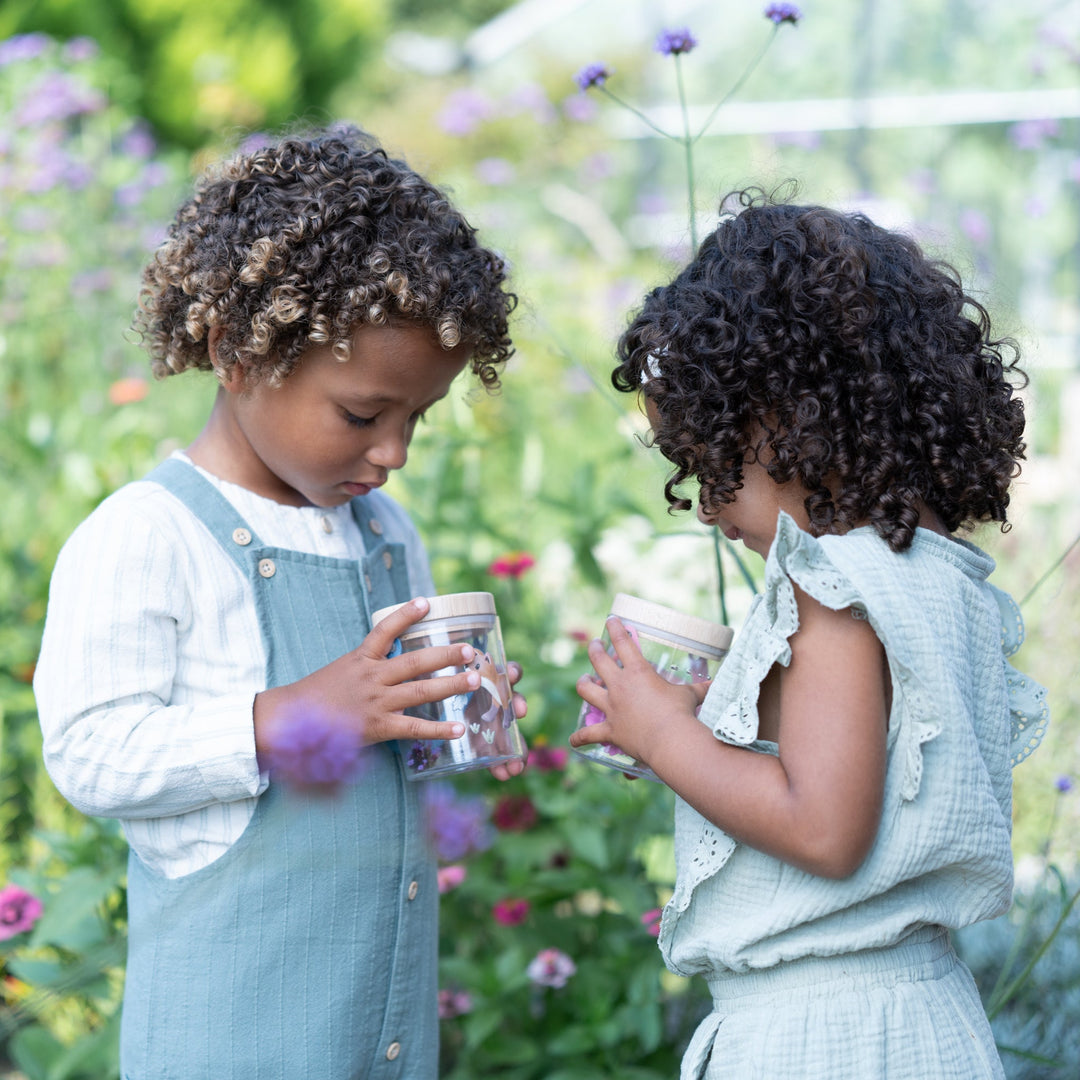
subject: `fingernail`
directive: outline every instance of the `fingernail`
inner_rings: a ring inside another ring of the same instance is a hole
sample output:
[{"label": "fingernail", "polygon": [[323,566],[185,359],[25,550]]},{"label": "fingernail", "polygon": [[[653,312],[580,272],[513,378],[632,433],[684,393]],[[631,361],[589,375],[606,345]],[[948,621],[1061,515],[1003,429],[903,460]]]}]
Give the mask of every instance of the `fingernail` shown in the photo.
[{"label": "fingernail", "polygon": [[458,738],[462,736],[465,730],[464,725],[455,722],[450,725],[451,731],[451,738]]},{"label": "fingernail", "polygon": [[417,597],[412,600],[412,606],[418,610],[425,610],[427,606],[427,599],[424,597]]},{"label": "fingernail", "polygon": [[464,661],[468,662],[474,657],[475,651],[473,647],[465,643],[462,648],[461,654]]},{"label": "fingernail", "polygon": [[466,679],[468,686],[475,688],[480,685],[480,676],[478,672],[470,671],[467,675]]}]

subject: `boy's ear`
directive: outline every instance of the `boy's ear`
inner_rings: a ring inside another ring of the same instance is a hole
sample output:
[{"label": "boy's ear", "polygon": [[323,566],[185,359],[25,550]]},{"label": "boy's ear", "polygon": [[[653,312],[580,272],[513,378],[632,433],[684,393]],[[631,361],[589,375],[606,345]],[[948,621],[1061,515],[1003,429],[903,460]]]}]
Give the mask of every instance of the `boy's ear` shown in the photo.
[{"label": "boy's ear", "polygon": [[207,340],[209,357],[220,384],[226,391],[234,393],[241,391],[244,387],[244,373],[242,367],[238,364],[234,364],[227,375],[219,362],[217,351],[217,346],[224,334],[224,330],[219,326],[215,326],[210,329]]}]

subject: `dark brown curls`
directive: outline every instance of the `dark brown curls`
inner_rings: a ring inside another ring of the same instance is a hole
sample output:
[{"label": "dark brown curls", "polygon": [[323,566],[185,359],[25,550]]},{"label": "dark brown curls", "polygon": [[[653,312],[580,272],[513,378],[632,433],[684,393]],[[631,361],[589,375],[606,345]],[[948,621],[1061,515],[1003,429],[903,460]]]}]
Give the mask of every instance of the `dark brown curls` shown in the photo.
[{"label": "dark brown curls", "polygon": [[[134,327],[150,353],[154,373],[160,377],[190,369],[215,370],[225,379],[238,364],[247,377],[278,383],[289,375],[306,349],[322,346],[347,359],[353,334],[360,325],[415,324],[428,327],[445,349],[467,346],[476,375],[488,388],[498,385],[500,368],[513,352],[507,325],[517,299],[507,288],[507,271],[501,256],[479,245],[474,230],[445,194],[357,128],[339,125],[287,137],[237,156],[205,174],[168,229],[167,236],[144,272]],[[217,330],[213,361],[208,350],[208,337]]]},{"label": "dark brown curls", "polygon": [[910,546],[923,504],[936,512],[949,532],[993,520],[1007,528],[1009,489],[1024,456],[1024,409],[1016,390],[1026,384],[1015,341],[993,338],[986,309],[965,292],[953,267],[928,257],[912,238],[877,226],[862,214],[788,203],[753,189],[728,196],[721,205],[736,208],[701,245],[694,259],[673,281],[652,291],[620,340],[612,383],[623,392],[643,390],[654,407],[653,442],[674,466],[664,490],[671,509],[691,508],[679,488],[696,480],[704,509],[718,512],[741,485],[743,462],[756,456],[778,484],[796,480],[809,492],[805,504],[812,530],[821,535],[868,523],[898,552]]}]

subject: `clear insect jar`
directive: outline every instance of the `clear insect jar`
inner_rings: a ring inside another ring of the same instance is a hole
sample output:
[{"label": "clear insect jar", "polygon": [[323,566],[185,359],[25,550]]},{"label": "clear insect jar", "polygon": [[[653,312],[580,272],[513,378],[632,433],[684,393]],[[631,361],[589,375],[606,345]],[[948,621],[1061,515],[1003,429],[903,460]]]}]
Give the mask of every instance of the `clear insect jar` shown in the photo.
[{"label": "clear insect jar", "polygon": [[[609,613],[621,621],[637,644],[648,663],[669,683],[687,684],[712,680],[734,637],[731,628],[620,592],[614,597]],[[574,751],[593,762],[632,776],[656,780],[660,779],[647,765],[625,753],[615,744],[589,744]],[[598,723],[606,718],[594,705],[583,703],[578,720],[578,728]],[[606,627],[600,639],[610,655],[614,654]]]},{"label": "clear insect jar", "polygon": [[[446,667],[419,678],[445,677],[473,669],[480,673],[480,686],[476,690],[406,710],[406,714],[428,720],[461,722],[466,733],[458,739],[404,740],[398,742],[408,780],[436,778],[472,770],[489,768],[499,763],[525,759],[526,748],[514,715],[501,631],[492,593],[470,592],[430,597],[427,616],[410,626],[398,639],[402,653],[428,647],[468,643],[477,653],[468,665]],[[373,625],[402,605],[393,605],[373,612]]]}]

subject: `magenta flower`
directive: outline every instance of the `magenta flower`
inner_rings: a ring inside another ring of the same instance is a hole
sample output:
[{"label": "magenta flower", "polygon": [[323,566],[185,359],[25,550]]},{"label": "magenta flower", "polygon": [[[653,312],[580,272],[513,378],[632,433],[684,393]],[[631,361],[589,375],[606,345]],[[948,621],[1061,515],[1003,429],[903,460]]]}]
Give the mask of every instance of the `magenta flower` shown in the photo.
[{"label": "magenta flower", "polygon": [[664,55],[677,55],[687,53],[697,46],[698,41],[687,27],[677,30],[663,30],[658,37],[655,44],[655,50]]},{"label": "magenta flower", "polygon": [[576,973],[576,965],[568,955],[555,948],[548,948],[540,951],[527,967],[526,972],[531,981],[536,985],[558,989],[565,986],[569,978]]},{"label": "magenta flower", "polygon": [[764,12],[765,17],[772,21],[776,26],[788,21],[794,25],[801,19],[802,13],[796,5],[791,3],[772,3],[767,6]]},{"label": "magenta flower", "polygon": [[473,1007],[471,996],[464,990],[440,989],[438,993],[438,1012],[439,1018],[445,1020],[452,1019],[470,1012]]},{"label": "magenta flower", "polygon": [[662,909],[655,908],[643,913],[640,917],[641,924],[646,927],[648,933],[654,937],[658,937],[660,932],[660,925],[662,913]]},{"label": "magenta flower", "polygon": [[527,759],[527,766],[541,772],[554,771],[562,771],[566,767],[570,752],[564,747],[549,747],[541,745],[530,748]]},{"label": "magenta flower", "polygon": [[501,831],[527,831],[536,823],[538,816],[536,809],[530,798],[525,795],[508,795],[499,799],[495,806],[492,817],[494,825]]},{"label": "magenta flower", "polygon": [[519,898],[506,898],[496,903],[492,909],[492,914],[496,922],[504,926],[518,926],[528,918],[531,906],[528,900]]},{"label": "magenta flower", "polygon": [[593,87],[601,87],[615,72],[603,63],[593,63],[581,69],[575,76],[575,81],[582,92],[586,91]]},{"label": "magenta flower", "polygon": [[43,904],[39,899],[19,886],[12,884],[0,889],[0,940],[6,940],[31,929],[43,913]]},{"label": "magenta flower", "polygon": [[494,560],[488,567],[488,573],[495,577],[519,579],[530,569],[536,565],[536,559],[526,551],[513,551],[505,554]]},{"label": "magenta flower", "polygon": [[463,883],[467,875],[466,867],[458,863],[438,868],[437,873],[437,885],[439,894],[446,894]]}]

